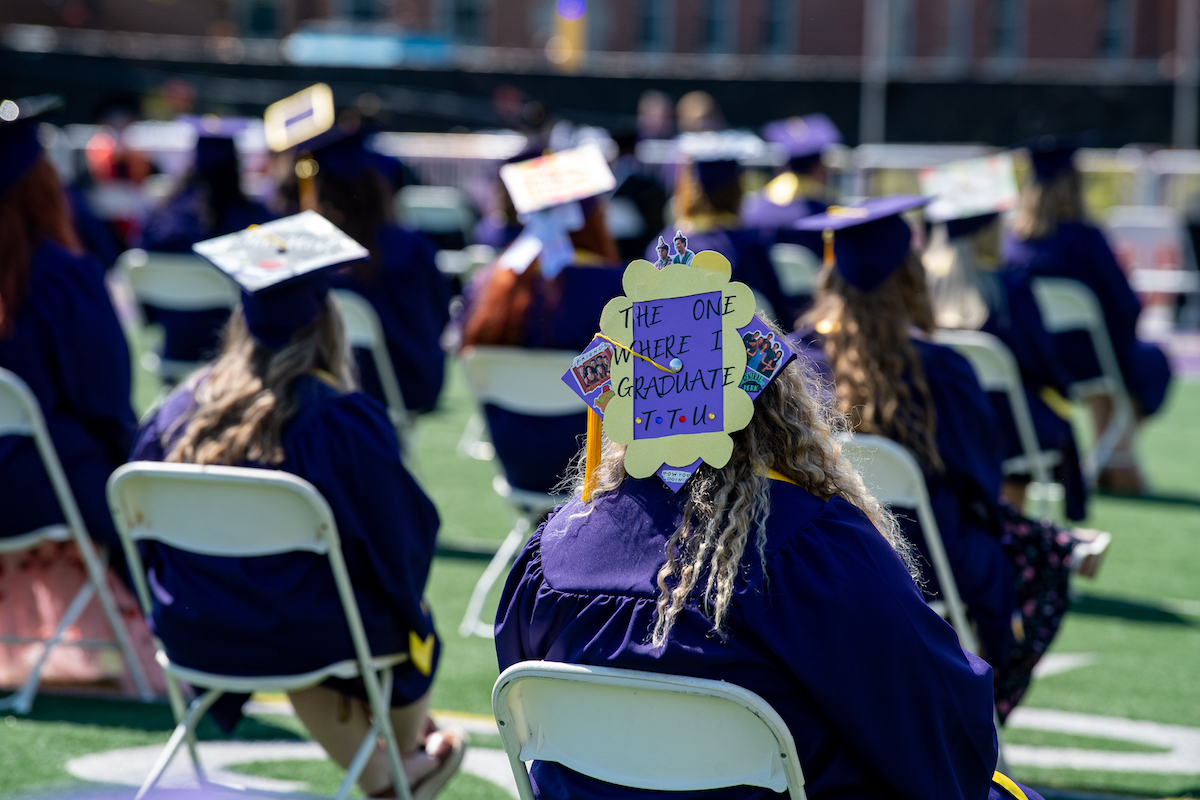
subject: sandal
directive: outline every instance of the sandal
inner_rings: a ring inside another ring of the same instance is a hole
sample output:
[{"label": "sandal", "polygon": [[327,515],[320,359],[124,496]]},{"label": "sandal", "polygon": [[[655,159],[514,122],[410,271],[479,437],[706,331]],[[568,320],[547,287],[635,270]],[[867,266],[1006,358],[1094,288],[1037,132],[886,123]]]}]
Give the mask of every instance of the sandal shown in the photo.
[{"label": "sandal", "polygon": [[[1077,540],[1072,550],[1072,560],[1074,569],[1080,577],[1094,579],[1098,573],[1108,548],[1112,541],[1111,533],[1078,529],[1072,533]],[[1079,533],[1087,533],[1094,534],[1090,539],[1079,538]]]},{"label": "sandal", "polygon": [[431,773],[410,789],[413,800],[432,800],[446,785],[461,766],[468,745],[467,734],[460,729],[454,728],[438,729],[433,735],[441,732],[451,743],[451,749],[443,757],[441,764]]}]

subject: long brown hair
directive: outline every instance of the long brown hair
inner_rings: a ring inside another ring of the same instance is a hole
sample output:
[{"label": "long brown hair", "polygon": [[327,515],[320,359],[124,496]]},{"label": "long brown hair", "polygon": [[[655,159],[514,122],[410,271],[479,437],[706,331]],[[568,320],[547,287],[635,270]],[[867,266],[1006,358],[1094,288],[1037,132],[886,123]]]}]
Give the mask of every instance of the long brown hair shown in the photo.
[{"label": "long brown hair", "polygon": [[1018,209],[1013,222],[1013,233],[1019,240],[1040,240],[1054,235],[1060,222],[1079,221],[1083,216],[1081,176],[1077,170],[1069,168],[1047,182],[1035,180],[1028,182],[1022,190]]},{"label": "long brown hair", "polygon": [[333,174],[328,170],[318,172],[315,178],[318,211],[369,251],[371,256],[369,261],[356,263],[348,269],[357,278],[366,282],[373,279],[380,260],[378,237],[380,228],[392,218],[390,185],[385,177],[372,167],[353,177]]},{"label": "long brown hair", "polygon": [[821,275],[816,304],[803,321],[825,336],[825,352],[832,369],[840,411],[848,415],[855,431],[884,435],[908,447],[930,470],[941,471],[942,463],[936,444],[936,414],[921,360],[914,349],[909,332],[911,325],[930,333],[933,328],[933,317],[925,290],[924,269],[917,255],[911,252],[903,265],[875,290],[866,294],[847,284],[833,267],[827,265]]},{"label": "long brown hair", "polygon": [[[755,400],[755,412],[748,427],[733,434],[733,454],[727,465],[717,470],[703,464],[686,486],[682,520],[667,543],[667,559],[657,575],[658,595],[656,620],[650,641],[657,646],[665,642],[689,595],[703,582],[703,598],[715,632],[721,635],[741,565],[749,550],[765,562],[766,521],[770,513],[770,484],[767,471],[773,469],[824,501],[839,496],[862,510],[915,575],[909,547],[893,517],[865,487],[860,476],[842,454],[836,434],[847,429],[846,417],[822,402],[820,380],[800,358],[788,365]],[[625,478],[624,460],[625,446],[604,439],[595,495],[616,490]],[[576,464],[575,491],[582,489],[583,466]],[[766,323],[781,338],[782,330]]]},{"label": "long brown hair", "polygon": [[[535,260],[522,274],[493,265],[482,277],[484,283],[463,325],[463,346],[482,345],[497,345],[520,346],[524,340],[527,313],[540,284],[544,282],[539,262]],[[618,264],[619,252],[615,242],[607,230],[606,209],[602,202],[594,201],[586,211],[582,229],[570,233],[571,242],[577,250],[590,252],[607,264]],[[560,298],[556,296],[547,296],[548,306],[555,307]],[[546,289],[551,293],[558,291],[558,286],[551,286]]]},{"label": "long brown hair", "polygon": [[[192,414],[183,420],[183,432],[169,450],[166,461],[202,464],[235,465],[248,461],[272,465],[283,462],[282,429],[300,408],[295,395],[296,382],[304,375],[318,372],[332,380],[338,389],[350,392],[354,387],[348,346],[338,309],[330,298],[314,322],[293,336],[292,341],[281,349],[272,349],[251,336],[240,308],[235,310],[225,328],[222,351],[210,370],[194,379],[191,384],[195,405]],[[166,440],[172,439],[178,428],[167,431]]]},{"label": "long brown hair", "polygon": [[735,215],[739,213],[742,200],[742,191],[740,174],[707,191],[699,181],[694,163],[678,167],[675,184],[676,214],[681,218],[685,217]]},{"label": "long brown hair", "polygon": [[16,318],[27,296],[33,255],[41,239],[48,239],[75,253],[83,252],[73,227],[69,206],[54,168],[44,156],[39,156],[32,166],[0,199],[0,339],[11,335]]}]

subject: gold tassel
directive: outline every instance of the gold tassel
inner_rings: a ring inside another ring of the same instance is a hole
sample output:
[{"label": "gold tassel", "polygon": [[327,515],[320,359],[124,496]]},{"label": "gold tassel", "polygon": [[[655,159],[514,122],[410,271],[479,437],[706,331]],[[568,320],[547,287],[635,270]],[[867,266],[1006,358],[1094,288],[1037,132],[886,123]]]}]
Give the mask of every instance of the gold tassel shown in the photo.
[{"label": "gold tassel", "polygon": [[584,483],[581,495],[582,502],[590,502],[597,479],[597,473],[601,458],[601,428],[602,418],[590,405],[588,411],[585,472]]},{"label": "gold tassel", "polygon": [[824,257],[823,266],[829,266],[835,262],[834,249],[834,232],[830,229],[823,230],[824,252]]}]

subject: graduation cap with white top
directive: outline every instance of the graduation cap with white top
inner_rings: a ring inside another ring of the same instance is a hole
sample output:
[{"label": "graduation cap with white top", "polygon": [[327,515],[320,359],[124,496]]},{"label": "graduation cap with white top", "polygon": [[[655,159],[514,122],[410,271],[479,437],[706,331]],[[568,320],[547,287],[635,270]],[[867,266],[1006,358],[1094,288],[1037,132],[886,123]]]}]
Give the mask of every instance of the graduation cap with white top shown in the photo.
[{"label": "graduation cap with white top", "polygon": [[526,229],[498,260],[500,265],[520,274],[539,257],[542,274],[551,279],[574,260],[574,250],[568,234],[584,226],[584,212],[578,202],[615,189],[616,181],[599,146],[592,141],[576,147],[501,167],[500,176]]},{"label": "graduation cap with white top", "polygon": [[335,268],[369,258],[368,250],[313,210],[305,212],[197,243],[192,249],[231,278],[241,289],[244,315],[251,335],[272,348],[287,346],[293,335],[314,321],[327,300],[330,272]]},{"label": "graduation cap with white top", "polygon": [[747,285],[732,280],[730,261],[715,251],[701,251],[689,264],[673,263],[660,268],[646,260],[632,261],[623,275],[624,294],[609,301],[601,315],[600,332],[562,378],[588,405],[588,434],[583,501],[590,500],[600,459],[601,431],[613,441],[626,445],[625,471],[636,479],[657,474],[668,488],[677,492],[703,463],[719,469],[727,465],[734,449],[731,435],[751,422],[755,399],[796,355],[788,342],[755,314],[755,296]]},{"label": "graduation cap with white top", "polygon": [[934,223],[945,223],[957,229],[967,224],[953,225],[958,222],[968,220],[988,222],[996,215],[1016,208],[1019,197],[1012,156],[1006,153],[986,157],[960,160],[920,170],[919,177],[921,193],[931,200],[925,210],[926,219]]}]

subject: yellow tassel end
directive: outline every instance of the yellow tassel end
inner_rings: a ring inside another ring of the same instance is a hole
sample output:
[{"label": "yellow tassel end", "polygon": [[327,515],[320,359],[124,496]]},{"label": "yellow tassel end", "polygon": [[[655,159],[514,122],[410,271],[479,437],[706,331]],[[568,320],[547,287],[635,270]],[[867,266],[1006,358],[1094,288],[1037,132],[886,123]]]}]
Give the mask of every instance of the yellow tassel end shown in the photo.
[{"label": "yellow tassel end", "polygon": [[835,260],[834,251],[834,234],[832,230],[827,229],[823,231],[824,251],[824,266],[829,266],[833,264]]},{"label": "yellow tassel end", "polygon": [[590,502],[597,479],[597,473],[601,458],[601,430],[602,418],[590,406],[588,410],[585,472],[584,483],[581,495],[582,502]]}]

